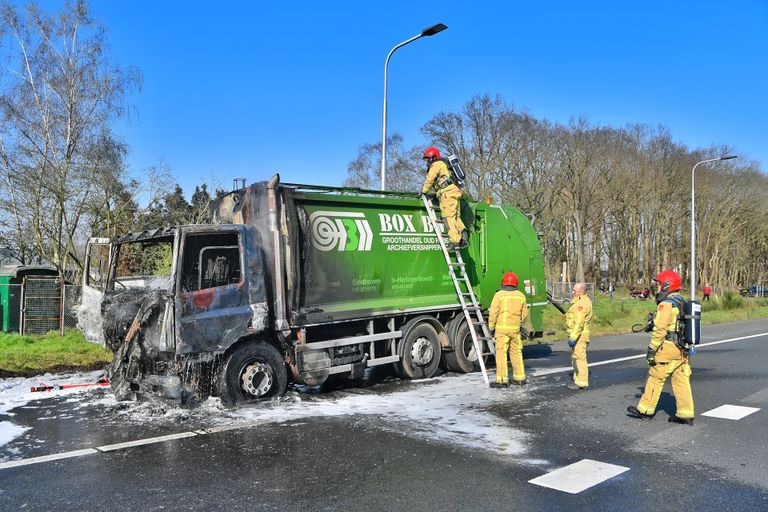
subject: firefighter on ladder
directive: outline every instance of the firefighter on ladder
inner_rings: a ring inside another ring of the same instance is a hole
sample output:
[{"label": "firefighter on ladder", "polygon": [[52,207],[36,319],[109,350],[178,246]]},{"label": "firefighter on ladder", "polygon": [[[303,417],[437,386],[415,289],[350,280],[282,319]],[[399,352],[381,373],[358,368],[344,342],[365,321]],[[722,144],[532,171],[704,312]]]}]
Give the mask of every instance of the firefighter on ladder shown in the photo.
[{"label": "firefighter on ladder", "polygon": [[509,386],[507,359],[508,353],[513,372],[512,383],[516,385],[523,385],[527,383],[525,374],[522,353],[521,325],[528,315],[528,310],[525,295],[517,289],[518,281],[517,274],[508,271],[503,277],[501,289],[497,291],[492,300],[489,312],[489,330],[495,331],[496,357],[496,380],[490,387],[499,388],[505,388]]},{"label": "firefighter on ladder", "polygon": [[445,162],[441,159],[439,150],[434,147],[430,147],[425,150],[423,157],[427,162],[428,172],[421,190],[421,195],[427,195],[434,189],[440,204],[441,215],[445,222],[453,249],[463,249],[468,247],[468,232],[460,217],[460,200],[463,194],[462,190],[453,182],[450,171]]},{"label": "firefighter on ladder", "polygon": [[628,406],[627,411],[632,418],[651,419],[654,415],[662,390],[667,379],[671,378],[673,392],[676,403],[676,413],[668,421],[692,426],[694,417],[694,406],[690,382],[691,369],[688,359],[689,354],[677,345],[678,319],[684,300],[680,295],[681,281],[680,275],[670,269],[660,272],[655,280],[659,283],[660,290],[656,297],[658,305],[654,320],[651,341],[646,354],[646,361],[650,367],[644,392],[637,406]]}]

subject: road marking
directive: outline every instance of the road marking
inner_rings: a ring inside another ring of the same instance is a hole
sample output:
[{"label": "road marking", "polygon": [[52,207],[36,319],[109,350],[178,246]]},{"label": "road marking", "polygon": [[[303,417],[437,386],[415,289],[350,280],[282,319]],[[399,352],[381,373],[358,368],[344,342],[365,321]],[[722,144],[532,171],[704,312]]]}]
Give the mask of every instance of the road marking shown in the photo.
[{"label": "road marking", "polygon": [[76,457],[98,453],[96,449],[88,448],[89,449],[84,449],[60,453],[49,455],[16,460],[0,463],[0,469],[3,469],[40,463]]},{"label": "road marking", "polygon": [[170,440],[180,439],[190,437],[197,436],[196,432],[182,432],[180,433],[167,435],[136,440],[97,447],[96,449],[102,452],[106,452],[128,448],[163,442]]},{"label": "road marking", "polygon": [[631,468],[585,459],[579,461],[528,481],[529,483],[573,494],[579,493],[591,487],[625,472]]},{"label": "road marking", "polygon": [[[727,343],[764,336],[768,336],[768,332],[733,338],[700,344],[696,346],[697,350],[704,347]],[[644,359],[646,356],[645,352],[637,355],[629,356],[591,363],[588,364],[589,367],[599,366],[636,359]],[[573,371],[573,367],[570,366],[566,367],[562,367],[546,369],[539,371],[535,370],[531,372],[531,376],[542,376]]]},{"label": "road marking", "polygon": [[729,405],[726,404],[711,410],[702,414],[702,416],[708,416],[718,418],[734,420],[739,420],[760,410],[760,408],[747,407],[743,406]]}]

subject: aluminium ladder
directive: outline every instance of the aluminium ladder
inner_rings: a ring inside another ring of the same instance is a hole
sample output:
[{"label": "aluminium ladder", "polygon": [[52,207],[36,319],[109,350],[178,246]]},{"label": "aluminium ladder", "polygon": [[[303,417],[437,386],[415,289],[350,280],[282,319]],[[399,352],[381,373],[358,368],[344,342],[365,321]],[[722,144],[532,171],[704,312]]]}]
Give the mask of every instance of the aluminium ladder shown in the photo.
[{"label": "aluminium ladder", "polygon": [[[450,243],[444,221],[437,219],[436,212],[431,200],[422,195],[423,202],[445,259],[451,279],[468,325],[474,348],[485,384],[489,387],[490,383],[485,365],[482,347],[484,341],[493,353],[495,347],[495,340],[491,335],[482,313],[482,309],[476,298],[459,249],[455,250]],[[463,350],[463,347],[455,347],[455,350]]]}]

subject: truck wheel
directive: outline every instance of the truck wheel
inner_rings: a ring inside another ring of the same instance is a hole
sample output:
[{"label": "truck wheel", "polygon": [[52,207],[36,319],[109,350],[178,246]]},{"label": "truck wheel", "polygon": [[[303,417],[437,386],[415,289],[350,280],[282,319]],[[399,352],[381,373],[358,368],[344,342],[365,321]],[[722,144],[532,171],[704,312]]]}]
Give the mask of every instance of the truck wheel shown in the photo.
[{"label": "truck wheel", "polygon": [[440,362],[441,350],[437,332],[432,326],[426,323],[420,323],[409,330],[405,337],[401,340],[398,346],[398,354],[401,358],[399,362],[395,364],[395,368],[401,377],[409,379],[419,379],[432,377],[436,371]]},{"label": "truck wheel", "polygon": [[444,353],[445,364],[448,370],[459,373],[468,373],[478,371],[480,368],[477,356],[467,322],[463,317],[457,317],[458,326],[454,329],[448,330],[455,332],[453,340],[454,351]]},{"label": "truck wheel", "polygon": [[228,356],[223,373],[223,381],[222,398],[229,403],[235,403],[262,400],[284,395],[287,385],[287,370],[282,356],[276,348],[270,344],[262,341],[245,343],[237,348]]}]

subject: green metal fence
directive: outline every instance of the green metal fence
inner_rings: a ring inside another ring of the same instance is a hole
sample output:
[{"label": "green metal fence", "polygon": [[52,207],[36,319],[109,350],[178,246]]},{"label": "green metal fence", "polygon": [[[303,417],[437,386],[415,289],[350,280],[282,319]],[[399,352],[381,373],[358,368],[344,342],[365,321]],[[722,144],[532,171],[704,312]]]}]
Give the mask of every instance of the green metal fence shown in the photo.
[{"label": "green metal fence", "polygon": [[58,331],[63,334],[64,329],[77,327],[77,321],[76,313],[81,297],[81,286],[64,284],[61,279],[53,277],[26,277],[23,284],[0,284],[0,331],[9,332],[19,332],[23,334],[34,335],[44,334],[53,331]]}]

